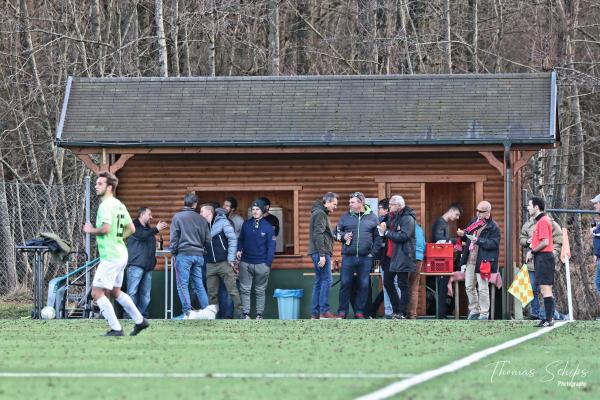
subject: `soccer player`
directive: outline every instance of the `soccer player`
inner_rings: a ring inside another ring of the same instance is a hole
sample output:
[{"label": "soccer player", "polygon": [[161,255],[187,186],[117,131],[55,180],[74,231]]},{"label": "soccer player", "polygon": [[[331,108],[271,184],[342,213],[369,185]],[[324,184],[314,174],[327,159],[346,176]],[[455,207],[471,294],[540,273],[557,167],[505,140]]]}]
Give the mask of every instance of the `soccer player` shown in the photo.
[{"label": "soccer player", "polygon": [[134,328],[130,335],[134,336],[149,326],[148,321],[144,318],[128,295],[121,291],[124,272],[128,259],[128,253],[124,240],[136,230],[126,207],[113,196],[118,184],[118,179],[114,174],[107,172],[101,172],[98,176],[95,187],[97,195],[102,199],[98,209],[95,228],[89,221],[84,226],[83,231],[96,236],[100,260],[92,283],[92,296],[110,326],[106,336],[123,336],[123,330],[116,316],[113,306],[107,296],[111,294],[123,307],[135,322]]}]

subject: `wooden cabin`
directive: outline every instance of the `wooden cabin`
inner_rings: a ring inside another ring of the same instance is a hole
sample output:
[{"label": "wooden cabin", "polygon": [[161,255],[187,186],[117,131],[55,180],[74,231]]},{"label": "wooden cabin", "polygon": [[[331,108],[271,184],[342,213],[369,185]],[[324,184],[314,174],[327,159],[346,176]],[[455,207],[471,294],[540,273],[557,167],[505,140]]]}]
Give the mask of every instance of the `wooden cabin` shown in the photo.
[{"label": "wooden cabin", "polygon": [[[554,73],[531,74],[235,77],[153,78],[69,78],[56,139],[57,144],[74,152],[92,171],[111,170],[121,179],[117,195],[126,204],[133,216],[139,206],[151,206],[155,220],[169,220],[182,206],[184,192],[194,190],[202,201],[223,201],[228,195],[238,198],[238,212],[245,217],[251,200],[266,195],[274,206],[282,209],[281,245],[275,259],[267,295],[267,315],[275,317],[278,309],[271,295],[274,288],[305,288],[301,316],[308,317],[313,278],[302,275],[312,269],[308,248],[310,211],[314,201],[330,190],[340,194],[340,208],[331,218],[334,225],[346,209],[350,192],[361,191],[375,200],[399,193],[414,210],[429,240],[431,226],[451,202],[460,201],[465,211],[457,225],[462,228],[473,215],[477,202],[484,199],[493,203],[492,217],[500,224],[503,236],[500,261],[502,267],[518,260],[520,170],[537,150],[554,146],[557,136],[556,113],[556,77]],[[161,307],[161,279],[155,278],[152,307]],[[511,309],[505,292],[501,308],[505,317]],[[339,285],[331,290],[331,303],[335,312]],[[340,259],[340,247],[336,245],[333,259]],[[505,279],[510,279],[513,272],[505,269]]]}]

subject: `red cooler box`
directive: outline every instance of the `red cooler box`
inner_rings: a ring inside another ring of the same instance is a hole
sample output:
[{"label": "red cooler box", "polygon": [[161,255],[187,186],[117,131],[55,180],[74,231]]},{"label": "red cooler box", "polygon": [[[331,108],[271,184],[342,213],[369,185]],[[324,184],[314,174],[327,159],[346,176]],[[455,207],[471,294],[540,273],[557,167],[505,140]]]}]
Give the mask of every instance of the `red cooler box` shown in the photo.
[{"label": "red cooler box", "polygon": [[439,244],[427,243],[426,247],[423,272],[428,273],[453,273],[453,244]]}]

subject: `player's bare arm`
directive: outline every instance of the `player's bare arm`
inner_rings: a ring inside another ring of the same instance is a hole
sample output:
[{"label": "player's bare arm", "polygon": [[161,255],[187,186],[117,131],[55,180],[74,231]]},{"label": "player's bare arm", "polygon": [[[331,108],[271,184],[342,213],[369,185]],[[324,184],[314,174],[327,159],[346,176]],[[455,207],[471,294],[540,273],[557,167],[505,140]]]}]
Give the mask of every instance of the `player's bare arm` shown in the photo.
[{"label": "player's bare arm", "polygon": [[106,234],[110,232],[111,226],[111,225],[107,223],[103,223],[101,227],[99,228],[95,228],[90,222],[86,222],[84,226],[83,230],[85,233],[89,233],[96,236],[101,236]]}]

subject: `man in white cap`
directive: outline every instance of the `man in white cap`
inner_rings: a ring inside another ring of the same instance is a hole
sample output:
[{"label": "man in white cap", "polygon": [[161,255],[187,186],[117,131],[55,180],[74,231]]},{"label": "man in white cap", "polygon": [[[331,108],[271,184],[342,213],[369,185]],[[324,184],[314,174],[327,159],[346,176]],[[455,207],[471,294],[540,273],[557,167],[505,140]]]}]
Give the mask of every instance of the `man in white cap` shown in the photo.
[{"label": "man in white cap", "polygon": [[[594,260],[596,264],[595,281],[594,279],[596,289],[600,295],[600,225],[596,223],[594,217],[592,217],[592,226],[590,230],[592,235],[594,255]],[[591,200],[593,204],[594,208],[597,213],[600,213],[600,193]]]}]

